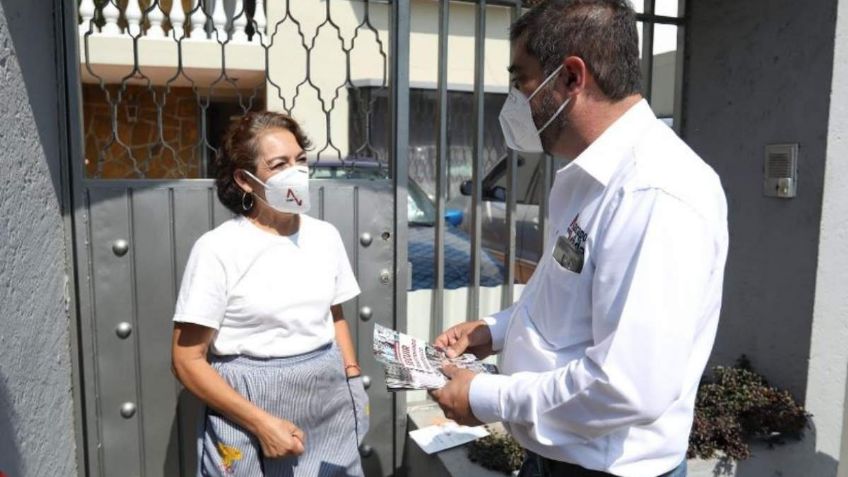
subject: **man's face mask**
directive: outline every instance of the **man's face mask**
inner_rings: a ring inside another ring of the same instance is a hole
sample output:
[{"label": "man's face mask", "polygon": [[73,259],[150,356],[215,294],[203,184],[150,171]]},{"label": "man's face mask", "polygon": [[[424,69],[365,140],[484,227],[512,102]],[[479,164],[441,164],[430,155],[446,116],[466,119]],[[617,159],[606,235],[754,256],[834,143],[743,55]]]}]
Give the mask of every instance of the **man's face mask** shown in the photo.
[{"label": "man's face mask", "polygon": [[528,98],[516,87],[512,86],[499,116],[499,121],[502,128],[507,146],[515,151],[529,153],[544,153],[540,135],[559,115],[568,104],[571,98],[566,99],[551,117],[537,130],[534,121],[530,101],[559,73],[563,66],[562,64],[548,76],[534,91]]},{"label": "man's face mask", "polygon": [[269,178],[267,182],[262,181],[248,171],[243,171],[264,187],[265,191],[265,202],[274,209],[281,212],[293,214],[302,214],[308,212],[310,208],[309,179],[307,166],[293,166],[285,169]]}]

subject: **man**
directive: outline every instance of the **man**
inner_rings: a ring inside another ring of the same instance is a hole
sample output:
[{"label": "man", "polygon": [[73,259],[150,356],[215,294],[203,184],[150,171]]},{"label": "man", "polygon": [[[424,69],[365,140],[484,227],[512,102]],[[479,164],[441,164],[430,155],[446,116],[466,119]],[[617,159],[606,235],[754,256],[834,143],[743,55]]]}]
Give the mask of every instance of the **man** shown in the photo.
[{"label": "man", "polygon": [[432,394],[449,417],[466,424],[501,421],[529,453],[520,475],[655,477],[686,475],[685,459],[698,384],[711,351],[717,327],[727,246],[726,201],[717,175],[663,123],[657,119],[640,95],[639,53],[635,14],[626,0],[551,0],[532,9],[511,26],[513,89],[500,116],[508,146],[527,152],[543,150],[571,161],[557,172],[550,195],[550,232],[538,267],[515,306],[491,316],[450,328],[435,340],[452,355],[468,351],[481,357],[501,351],[503,375],[477,375],[448,366],[450,384]]}]

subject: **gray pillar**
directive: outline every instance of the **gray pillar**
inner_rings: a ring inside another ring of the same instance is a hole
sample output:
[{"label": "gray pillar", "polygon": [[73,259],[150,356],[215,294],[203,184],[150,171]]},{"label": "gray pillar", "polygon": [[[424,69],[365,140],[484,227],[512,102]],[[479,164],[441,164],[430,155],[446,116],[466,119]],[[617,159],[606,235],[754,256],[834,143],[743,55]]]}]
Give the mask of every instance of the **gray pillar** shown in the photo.
[{"label": "gray pillar", "polygon": [[76,466],[69,331],[70,322],[64,298],[66,263],[65,224],[63,220],[59,117],[59,84],[51,2],[0,0],[0,470],[9,476],[76,476]]},{"label": "gray pillar", "polygon": [[[799,401],[806,397],[819,239],[819,229],[826,157],[833,49],[835,0],[807,2],[802,7],[794,0],[699,0],[688,3],[686,82],[684,89],[685,139],[720,176],[728,198],[730,241],[721,318],[713,357],[715,363],[732,364],[743,352],[752,360],[754,367],[776,385],[790,390]],[[800,143],[798,197],[789,200],[764,197],[762,188],[765,145],[773,143]]]}]

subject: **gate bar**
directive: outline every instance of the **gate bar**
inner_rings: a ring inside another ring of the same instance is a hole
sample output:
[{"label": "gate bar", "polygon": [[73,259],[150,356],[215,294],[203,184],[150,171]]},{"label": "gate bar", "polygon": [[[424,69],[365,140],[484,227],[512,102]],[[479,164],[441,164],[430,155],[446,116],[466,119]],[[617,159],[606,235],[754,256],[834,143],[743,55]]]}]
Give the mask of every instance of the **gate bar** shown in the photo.
[{"label": "gate bar", "polygon": [[541,192],[539,195],[540,204],[539,209],[539,227],[542,239],[542,258],[547,252],[549,231],[550,227],[549,206],[549,193],[552,187],[553,171],[553,157],[546,153],[542,155],[540,180],[536,187],[541,187]]},{"label": "gate bar", "polygon": [[84,148],[82,129],[81,83],[79,79],[79,48],[78,3],[53,0],[54,34],[57,56],[56,72],[58,81],[59,137],[65,139],[59,141],[61,198],[67,276],[65,287],[66,304],[69,321],[69,342],[71,367],[76,467],[76,476],[97,475],[92,469],[89,441],[92,421],[87,419],[86,380],[92,369],[83,354],[85,349],[85,328],[87,324],[80,310],[80,279],[80,265],[85,263],[86,258],[78,256],[75,243],[82,234],[78,229],[83,225],[77,223],[75,211],[80,202],[79,190],[75,186],[81,177],[84,160],[82,152]]},{"label": "gate bar", "polygon": [[[505,286],[502,291],[501,308],[505,309],[512,305],[514,298],[514,287],[516,271],[516,250],[517,240],[516,217],[517,167],[518,154],[513,150],[509,150],[507,157],[506,188],[506,215],[507,241],[504,259],[505,271]],[[511,11],[511,23],[516,20],[522,15],[522,0],[514,0],[514,5]]]},{"label": "gate bar", "polygon": [[[406,297],[408,285],[407,238],[408,165],[409,127],[409,77],[410,43],[410,0],[396,0],[392,2],[391,17],[391,65],[390,69],[391,101],[391,147],[392,178],[394,189],[394,240],[393,319],[394,329],[405,332],[407,328],[407,314]],[[402,464],[402,454],[406,431],[406,403],[404,393],[393,393],[394,420],[393,469],[397,472]]]},{"label": "gate bar", "polygon": [[447,79],[449,24],[449,14],[450,4],[449,0],[440,0],[439,11],[438,44],[438,87],[436,129],[436,225],[435,229],[434,258],[435,289],[433,293],[430,338],[434,339],[444,330],[444,310],[445,226],[445,207],[447,178],[447,116],[448,112],[447,103]]},{"label": "gate bar", "polygon": [[472,201],[471,206],[472,224],[470,232],[471,250],[470,276],[471,280],[468,296],[468,308],[465,320],[477,319],[479,314],[480,273],[481,251],[481,215],[483,152],[484,102],[484,65],[485,43],[486,13],[486,0],[479,0],[476,5],[475,28],[475,45],[473,127],[474,132],[472,152]]}]

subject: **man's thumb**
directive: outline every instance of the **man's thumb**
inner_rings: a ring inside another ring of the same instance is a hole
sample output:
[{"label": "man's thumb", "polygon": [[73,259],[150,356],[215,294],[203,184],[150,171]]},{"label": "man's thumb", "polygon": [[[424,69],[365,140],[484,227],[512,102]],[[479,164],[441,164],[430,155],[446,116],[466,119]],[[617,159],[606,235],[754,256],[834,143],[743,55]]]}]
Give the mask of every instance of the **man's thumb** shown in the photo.
[{"label": "man's thumb", "polygon": [[446,355],[450,358],[455,358],[460,355],[464,353],[468,346],[469,342],[467,335],[462,335],[454,344],[450,345],[446,351]]}]

